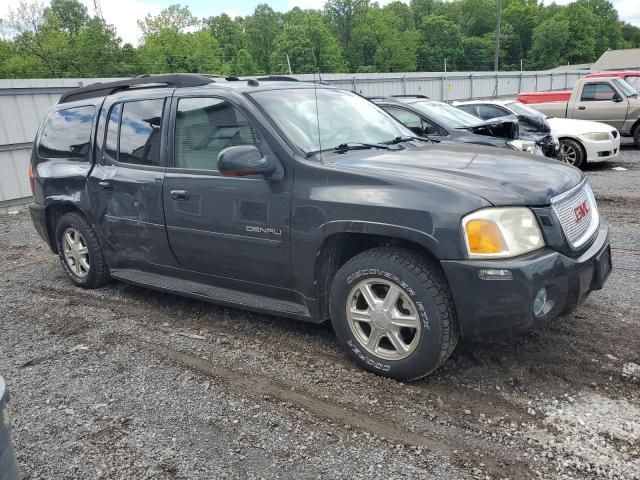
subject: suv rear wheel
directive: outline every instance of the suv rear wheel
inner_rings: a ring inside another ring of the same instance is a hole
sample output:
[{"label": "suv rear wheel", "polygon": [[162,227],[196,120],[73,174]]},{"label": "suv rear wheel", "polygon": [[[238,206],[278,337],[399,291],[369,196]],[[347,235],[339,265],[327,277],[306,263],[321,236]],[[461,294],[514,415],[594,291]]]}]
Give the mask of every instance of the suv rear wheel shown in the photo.
[{"label": "suv rear wheel", "polygon": [[106,284],[110,279],[109,273],[96,234],[88,222],[80,215],[76,213],[66,213],[59,219],[56,229],[56,238],[58,254],[63,267],[68,276],[75,284],[84,288],[95,288]]},{"label": "suv rear wheel", "polygon": [[353,359],[365,368],[381,375],[403,380],[413,380],[427,375],[436,369],[447,359],[454,349],[458,338],[458,326],[453,303],[446,280],[438,266],[421,255],[405,249],[389,247],[382,247],[366,251],[350,260],[339,270],[333,281],[331,297],[331,320],[338,339]]}]

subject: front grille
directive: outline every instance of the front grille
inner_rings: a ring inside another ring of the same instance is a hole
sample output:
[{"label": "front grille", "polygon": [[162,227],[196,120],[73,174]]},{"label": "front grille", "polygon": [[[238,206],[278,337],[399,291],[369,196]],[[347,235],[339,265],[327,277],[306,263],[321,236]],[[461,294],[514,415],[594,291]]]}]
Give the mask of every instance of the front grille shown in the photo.
[{"label": "front grille", "polygon": [[585,244],[593,235],[599,224],[599,215],[597,205],[590,185],[584,180],[580,185],[571,190],[560,195],[551,200],[552,206],[559,220],[566,238],[572,248],[576,249]]},{"label": "front grille", "polygon": [[618,134],[618,131],[617,130],[613,130],[611,133],[614,139],[617,138]]}]

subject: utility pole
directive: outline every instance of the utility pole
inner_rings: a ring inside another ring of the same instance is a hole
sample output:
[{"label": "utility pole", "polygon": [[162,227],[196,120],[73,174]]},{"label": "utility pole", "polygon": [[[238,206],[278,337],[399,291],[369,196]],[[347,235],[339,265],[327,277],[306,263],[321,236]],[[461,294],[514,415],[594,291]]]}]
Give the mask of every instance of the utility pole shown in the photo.
[{"label": "utility pole", "polygon": [[447,59],[445,56],[444,61],[444,71],[446,74],[447,70]]},{"label": "utility pole", "polygon": [[502,0],[497,0],[497,14],[496,37],[495,51],[494,64],[494,70],[497,71],[499,70],[499,60],[500,40],[501,18],[501,6]]},{"label": "utility pole", "polygon": [[101,8],[100,1],[98,0],[93,0],[94,8],[94,12],[95,16],[99,17],[100,19],[104,19],[103,16]]},{"label": "utility pole", "polygon": [[287,61],[289,73],[291,76],[292,72],[289,56],[290,55],[286,54]]}]

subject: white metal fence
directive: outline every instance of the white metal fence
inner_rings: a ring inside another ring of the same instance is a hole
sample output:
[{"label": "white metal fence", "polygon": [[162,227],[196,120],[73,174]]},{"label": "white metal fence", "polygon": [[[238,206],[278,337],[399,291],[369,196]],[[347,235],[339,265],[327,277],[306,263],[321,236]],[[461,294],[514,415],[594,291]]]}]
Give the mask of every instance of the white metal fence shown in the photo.
[{"label": "white metal fence", "polygon": [[[336,74],[322,74],[321,80],[336,87],[354,91],[366,96],[385,96],[403,94],[419,94],[443,101],[513,96],[522,91],[541,91],[570,88],[586,71],[547,71],[540,72],[435,72]],[[36,79],[0,80],[0,211],[29,202],[31,193],[28,183],[27,173],[31,144],[41,120],[49,107],[58,101],[60,95],[69,89],[101,81],[116,80],[92,78],[88,79]],[[318,80],[318,75],[292,75],[299,80]]]}]

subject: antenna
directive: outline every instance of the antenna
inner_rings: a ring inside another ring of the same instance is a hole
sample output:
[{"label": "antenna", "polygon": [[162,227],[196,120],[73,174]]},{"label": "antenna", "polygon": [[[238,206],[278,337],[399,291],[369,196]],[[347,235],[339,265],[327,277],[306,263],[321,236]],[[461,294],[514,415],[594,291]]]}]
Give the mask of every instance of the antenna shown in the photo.
[{"label": "antenna", "polygon": [[[315,72],[314,74],[314,91],[316,111],[317,126],[318,134],[318,142],[320,158],[321,163],[323,163],[323,157],[321,139],[321,134],[319,114],[318,104],[317,89],[317,83],[315,77]],[[318,74],[320,77],[319,69],[318,67]]]}]

